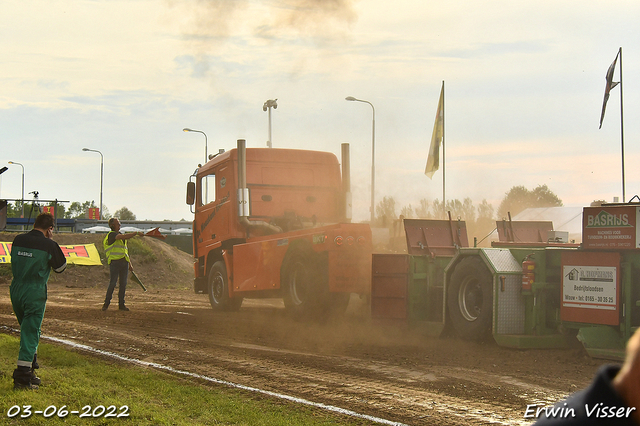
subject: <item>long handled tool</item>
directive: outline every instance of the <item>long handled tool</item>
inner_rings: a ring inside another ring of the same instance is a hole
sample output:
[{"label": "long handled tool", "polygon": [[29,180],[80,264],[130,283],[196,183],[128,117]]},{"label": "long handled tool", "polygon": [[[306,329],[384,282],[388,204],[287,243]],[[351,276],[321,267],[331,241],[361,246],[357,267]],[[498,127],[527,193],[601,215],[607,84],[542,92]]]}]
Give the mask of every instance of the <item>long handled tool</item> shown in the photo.
[{"label": "long handled tool", "polygon": [[141,281],[138,277],[134,271],[131,271],[131,275],[134,282],[135,282],[146,292],[147,290],[143,283]]}]

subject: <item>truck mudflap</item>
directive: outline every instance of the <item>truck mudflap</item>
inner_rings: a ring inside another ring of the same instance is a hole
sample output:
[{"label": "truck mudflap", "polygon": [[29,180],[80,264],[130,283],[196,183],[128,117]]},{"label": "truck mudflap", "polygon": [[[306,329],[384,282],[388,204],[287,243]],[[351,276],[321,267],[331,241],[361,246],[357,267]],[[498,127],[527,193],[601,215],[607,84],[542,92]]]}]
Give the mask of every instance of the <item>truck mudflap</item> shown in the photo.
[{"label": "truck mudflap", "polygon": [[207,281],[207,277],[196,277],[194,280],[194,292],[197,294],[203,294],[207,292],[208,283]]}]

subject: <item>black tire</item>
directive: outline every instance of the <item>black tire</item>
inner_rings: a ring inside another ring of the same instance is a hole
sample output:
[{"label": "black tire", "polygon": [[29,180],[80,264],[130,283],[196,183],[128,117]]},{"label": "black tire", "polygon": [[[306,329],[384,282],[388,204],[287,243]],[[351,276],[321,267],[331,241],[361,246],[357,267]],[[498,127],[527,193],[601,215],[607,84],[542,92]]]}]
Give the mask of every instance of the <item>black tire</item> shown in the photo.
[{"label": "black tire", "polygon": [[493,294],[492,275],[480,257],[466,257],[455,266],[447,292],[447,306],[451,324],[458,335],[465,340],[479,341],[485,339],[490,335],[492,327],[492,310]]},{"label": "black tire", "polygon": [[208,277],[208,290],[209,300],[213,310],[220,311],[237,311],[241,306],[243,299],[239,297],[233,298],[229,298],[229,288],[227,271],[224,261],[216,261],[211,268]]},{"label": "black tire", "polygon": [[281,274],[281,285],[284,304],[287,311],[296,319],[306,319],[317,318],[323,313],[330,302],[327,281],[327,275],[316,254],[309,248],[299,247],[288,253],[283,263]]}]

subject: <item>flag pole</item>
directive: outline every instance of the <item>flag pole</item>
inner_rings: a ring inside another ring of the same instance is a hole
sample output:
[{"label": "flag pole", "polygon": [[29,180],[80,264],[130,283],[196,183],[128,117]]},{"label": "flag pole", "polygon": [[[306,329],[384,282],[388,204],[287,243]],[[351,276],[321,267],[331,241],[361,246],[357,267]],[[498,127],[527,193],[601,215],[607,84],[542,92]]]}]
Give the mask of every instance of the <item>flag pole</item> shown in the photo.
[{"label": "flag pole", "polygon": [[446,177],[445,169],[446,165],[445,156],[445,105],[444,84],[444,80],[442,83],[442,142],[442,159],[443,181],[443,219],[446,218],[446,207],[445,186],[445,175]]},{"label": "flag pole", "polygon": [[622,168],[622,199],[623,203],[626,202],[625,185],[625,172],[624,149],[624,138],[623,101],[623,93],[622,72],[623,68],[622,59],[622,47],[619,48],[620,68],[620,83],[619,81],[620,89],[620,104],[621,116],[620,114],[621,122],[621,146]]}]

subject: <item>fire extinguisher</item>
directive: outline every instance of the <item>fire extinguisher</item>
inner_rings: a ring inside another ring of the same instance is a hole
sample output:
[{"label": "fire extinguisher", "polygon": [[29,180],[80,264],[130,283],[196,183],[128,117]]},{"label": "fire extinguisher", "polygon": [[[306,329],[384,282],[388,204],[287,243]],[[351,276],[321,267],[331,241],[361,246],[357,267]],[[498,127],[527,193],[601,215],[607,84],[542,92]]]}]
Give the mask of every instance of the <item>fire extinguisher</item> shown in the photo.
[{"label": "fire extinguisher", "polygon": [[532,254],[526,256],[522,264],[522,291],[531,291],[534,280],[535,272],[534,274],[536,264],[532,259],[534,255]]}]

